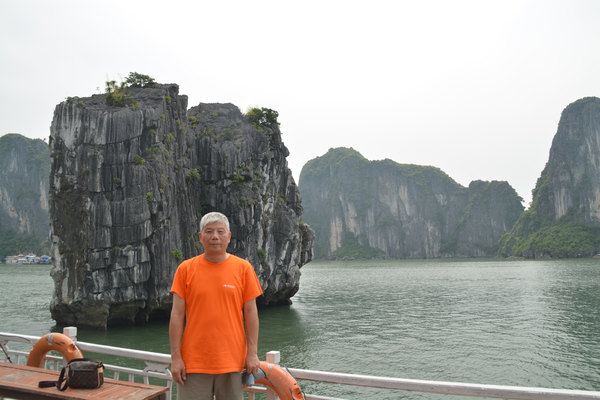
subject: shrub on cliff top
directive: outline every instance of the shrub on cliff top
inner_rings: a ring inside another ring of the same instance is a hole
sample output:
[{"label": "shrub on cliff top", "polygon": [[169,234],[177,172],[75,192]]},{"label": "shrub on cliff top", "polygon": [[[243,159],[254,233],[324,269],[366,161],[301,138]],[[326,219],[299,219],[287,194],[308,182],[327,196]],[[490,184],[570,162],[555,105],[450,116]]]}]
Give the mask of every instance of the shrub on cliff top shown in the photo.
[{"label": "shrub on cliff top", "polygon": [[135,87],[152,87],[156,85],[155,79],[147,75],[142,74],[135,72],[131,72],[127,78],[126,78],[125,82],[128,86]]},{"label": "shrub on cliff top", "polygon": [[125,84],[118,85],[115,80],[105,81],[106,95],[106,101],[108,105],[121,105],[125,96]]},{"label": "shrub on cliff top", "polygon": [[133,98],[128,97],[126,91],[127,87],[140,87],[138,88],[152,87],[156,85],[156,83],[154,79],[148,75],[140,74],[136,72],[131,72],[125,80],[119,84],[114,80],[106,81],[106,102],[108,105],[121,107],[130,105],[136,109],[138,105]]},{"label": "shrub on cliff top", "polygon": [[134,100],[128,97],[126,93],[126,86],[124,82],[117,84],[116,80],[106,81],[106,102],[108,105],[121,107],[129,105],[134,103]]},{"label": "shrub on cliff top", "polygon": [[255,127],[260,128],[261,126],[270,127],[275,126],[280,124],[277,120],[278,116],[278,112],[274,110],[262,107],[264,108],[251,108],[247,111],[246,116]]}]

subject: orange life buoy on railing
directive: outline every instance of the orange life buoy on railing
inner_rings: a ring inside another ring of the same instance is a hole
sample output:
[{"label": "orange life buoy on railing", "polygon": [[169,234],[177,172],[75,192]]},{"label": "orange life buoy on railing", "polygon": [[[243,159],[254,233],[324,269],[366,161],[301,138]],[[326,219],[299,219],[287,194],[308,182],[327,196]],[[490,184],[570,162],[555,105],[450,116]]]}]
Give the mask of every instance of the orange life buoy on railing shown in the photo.
[{"label": "orange life buoy on railing", "polygon": [[60,352],[66,360],[67,362],[76,358],[84,358],[84,357],[71,338],[65,335],[58,333],[50,333],[41,337],[34,345],[27,359],[27,365],[40,368],[44,368],[44,357],[48,352],[52,350]]},{"label": "orange life buoy on railing", "polygon": [[256,377],[255,383],[266,386],[275,392],[280,400],[303,400],[305,397],[296,381],[289,372],[278,365],[265,362],[260,362],[260,369]]}]

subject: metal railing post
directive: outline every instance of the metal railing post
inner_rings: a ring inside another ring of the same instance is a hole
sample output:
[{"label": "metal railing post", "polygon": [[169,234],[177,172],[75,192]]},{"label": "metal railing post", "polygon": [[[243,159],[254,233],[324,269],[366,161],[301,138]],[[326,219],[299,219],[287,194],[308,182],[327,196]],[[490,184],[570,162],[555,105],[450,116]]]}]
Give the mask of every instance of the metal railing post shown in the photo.
[{"label": "metal railing post", "polygon": [[70,338],[75,342],[77,342],[77,327],[71,327],[73,326],[69,327],[64,327],[63,329],[63,333],[64,335],[69,337]]},{"label": "metal railing post", "polygon": [[266,360],[268,363],[280,365],[280,359],[281,358],[280,351],[270,351],[266,353]]}]

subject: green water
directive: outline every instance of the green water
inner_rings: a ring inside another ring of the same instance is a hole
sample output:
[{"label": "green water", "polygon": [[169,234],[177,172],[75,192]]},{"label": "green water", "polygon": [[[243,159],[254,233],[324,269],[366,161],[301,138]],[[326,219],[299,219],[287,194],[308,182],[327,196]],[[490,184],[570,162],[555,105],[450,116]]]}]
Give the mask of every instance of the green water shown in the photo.
[{"label": "green water", "polygon": [[[302,268],[301,288],[292,306],[260,310],[260,355],[272,349],[281,351],[283,365],[295,368],[417,379],[588,390],[600,390],[600,259],[548,261],[442,260],[346,262],[313,262]],[[57,329],[49,316],[48,307],[53,287],[48,266],[0,266],[0,331],[39,335]],[[79,340],[165,353],[169,352],[166,322],[142,327],[112,329],[107,332],[79,329]],[[305,392],[349,399],[458,399],[453,397],[381,390],[354,389],[344,386],[319,384],[300,381]]]}]

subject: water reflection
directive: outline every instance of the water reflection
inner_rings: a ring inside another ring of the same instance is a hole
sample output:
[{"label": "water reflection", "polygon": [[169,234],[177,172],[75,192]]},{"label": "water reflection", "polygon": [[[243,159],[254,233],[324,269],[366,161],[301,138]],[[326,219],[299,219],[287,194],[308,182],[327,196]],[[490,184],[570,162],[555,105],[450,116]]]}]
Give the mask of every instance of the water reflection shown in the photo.
[{"label": "water reflection", "polygon": [[55,324],[50,317],[49,308],[53,287],[49,273],[51,266],[47,265],[0,264],[0,331],[32,335],[42,335],[49,332]]},{"label": "water reflection", "polygon": [[260,326],[259,345],[259,356],[262,360],[264,354],[269,351],[276,350],[281,352],[282,363],[288,366],[296,368],[307,368],[309,364],[307,364],[308,357],[311,351],[311,326],[310,321],[303,320],[302,316],[295,308],[288,306],[280,306],[278,307],[259,309]]},{"label": "water reflection", "polygon": [[[550,278],[544,292],[544,302],[548,305],[545,316],[546,328],[544,333],[548,343],[548,353],[545,360],[546,368],[551,369],[558,380],[564,381],[564,386],[599,390],[591,384],[597,377],[596,371],[600,370],[600,343],[597,335],[600,330],[600,260],[570,260],[559,263],[548,263]],[[562,377],[562,371],[567,367],[571,372],[568,382]]]}]

